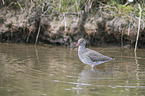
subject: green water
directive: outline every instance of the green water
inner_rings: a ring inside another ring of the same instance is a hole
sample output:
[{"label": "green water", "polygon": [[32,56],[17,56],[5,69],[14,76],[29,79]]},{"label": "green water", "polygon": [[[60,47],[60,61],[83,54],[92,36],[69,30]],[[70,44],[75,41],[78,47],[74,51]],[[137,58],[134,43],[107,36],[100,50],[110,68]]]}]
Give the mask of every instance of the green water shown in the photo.
[{"label": "green water", "polygon": [[136,58],[133,49],[122,49],[118,47],[106,47],[90,48],[97,51],[105,55],[116,58],[116,60],[104,63],[100,65],[96,66],[94,70],[91,70],[91,66],[83,64],[78,58],[77,54],[77,50],[71,50],[71,48],[67,48],[58,46],[46,45],[38,45],[35,47],[34,45],[22,44],[0,43],[0,96],[145,96],[145,49],[139,49],[136,54],[137,56]]}]

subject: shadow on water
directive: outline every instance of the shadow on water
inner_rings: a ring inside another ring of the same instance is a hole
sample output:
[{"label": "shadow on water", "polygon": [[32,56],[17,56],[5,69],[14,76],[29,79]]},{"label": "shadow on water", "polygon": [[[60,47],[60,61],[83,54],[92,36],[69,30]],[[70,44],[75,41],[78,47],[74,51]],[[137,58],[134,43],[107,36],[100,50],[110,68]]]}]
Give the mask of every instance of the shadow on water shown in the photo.
[{"label": "shadow on water", "polygon": [[91,71],[91,67],[82,63],[78,58],[76,49],[73,51],[69,48],[52,46],[48,45],[40,45],[36,46],[24,44],[18,44],[0,43],[0,94],[3,96],[114,96],[144,96],[145,92],[145,68],[144,64],[145,60],[145,50],[140,48],[134,56],[134,51],[131,49],[123,49],[111,47],[109,48],[91,48],[103,54],[111,57],[115,57],[114,61],[107,62],[95,67],[95,69]]}]

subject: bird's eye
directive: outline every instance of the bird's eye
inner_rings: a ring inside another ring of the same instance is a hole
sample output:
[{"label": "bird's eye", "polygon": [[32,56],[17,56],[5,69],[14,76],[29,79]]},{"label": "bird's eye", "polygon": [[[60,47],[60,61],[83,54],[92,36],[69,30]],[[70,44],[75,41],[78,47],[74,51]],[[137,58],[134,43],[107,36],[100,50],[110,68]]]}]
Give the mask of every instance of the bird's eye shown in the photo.
[{"label": "bird's eye", "polygon": [[85,40],[83,40],[79,43],[81,43]]}]

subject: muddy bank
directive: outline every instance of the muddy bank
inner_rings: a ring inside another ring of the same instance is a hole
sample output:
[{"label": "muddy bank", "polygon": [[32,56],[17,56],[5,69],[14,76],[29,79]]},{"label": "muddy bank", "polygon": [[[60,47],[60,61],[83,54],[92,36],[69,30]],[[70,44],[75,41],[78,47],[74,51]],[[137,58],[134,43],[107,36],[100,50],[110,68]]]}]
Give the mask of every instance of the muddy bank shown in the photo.
[{"label": "muddy bank", "polygon": [[[4,7],[0,9],[0,42],[20,42],[31,43],[40,42],[59,45],[70,46],[74,45],[74,43],[76,43],[78,39],[82,37],[88,40],[89,44],[97,46],[96,45],[108,43],[123,46],[128,45],[133,47],[135,43],[137,30],[138,26],[138,20],[135,15],[129,15],[133,17],[122,17],[114,15],[113,14],[114,11],[106,12],[110,9],[105,5],[101,7],[97,7],[100,8],[93,14],[90,12],[91,8],[87,11],[83,11],[75,13],[67,13],[69,12],[57,13],[56,11],[50,14],[45,14],[46,11],[42,11],[42,9],[36,6],[31,8],[25,9],[19,9],[15,10],[10,7]],[[143,16],[142,16],[140,33],[139,42],[139,47],[145,47],[145,23],[144,25],[145,20]]]}]

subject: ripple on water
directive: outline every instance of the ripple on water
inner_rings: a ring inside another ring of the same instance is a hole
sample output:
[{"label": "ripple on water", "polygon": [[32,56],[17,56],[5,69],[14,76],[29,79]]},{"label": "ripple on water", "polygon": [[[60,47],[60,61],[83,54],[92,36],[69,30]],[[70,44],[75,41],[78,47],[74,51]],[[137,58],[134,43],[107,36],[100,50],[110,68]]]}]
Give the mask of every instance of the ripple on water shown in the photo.
[{"label": "ripple on water", "polygon": [[112,96],[134,96],[134,93],[140,96],[145,94],[145,68],[144,64],[145,60],[145,49],[138,49],[137,54],[138,58],[135,58],[133,49],[121,49],[117,47],[107,48],[94,48],[92,49],[98,51],[103,54],[111,57],[115,57],[115,61],[105,63],[95,67],[95,69],[91,70],[90,66],[84,64],[78,59],[76,50],[72,51],[68,48],[52,46],[52,47],[40,45],[36,46],[25,44],[10,44],[0,43],[0,66],[1,64],[0,71],[0,91],[1,95],[6,96],[55,96]]}]

